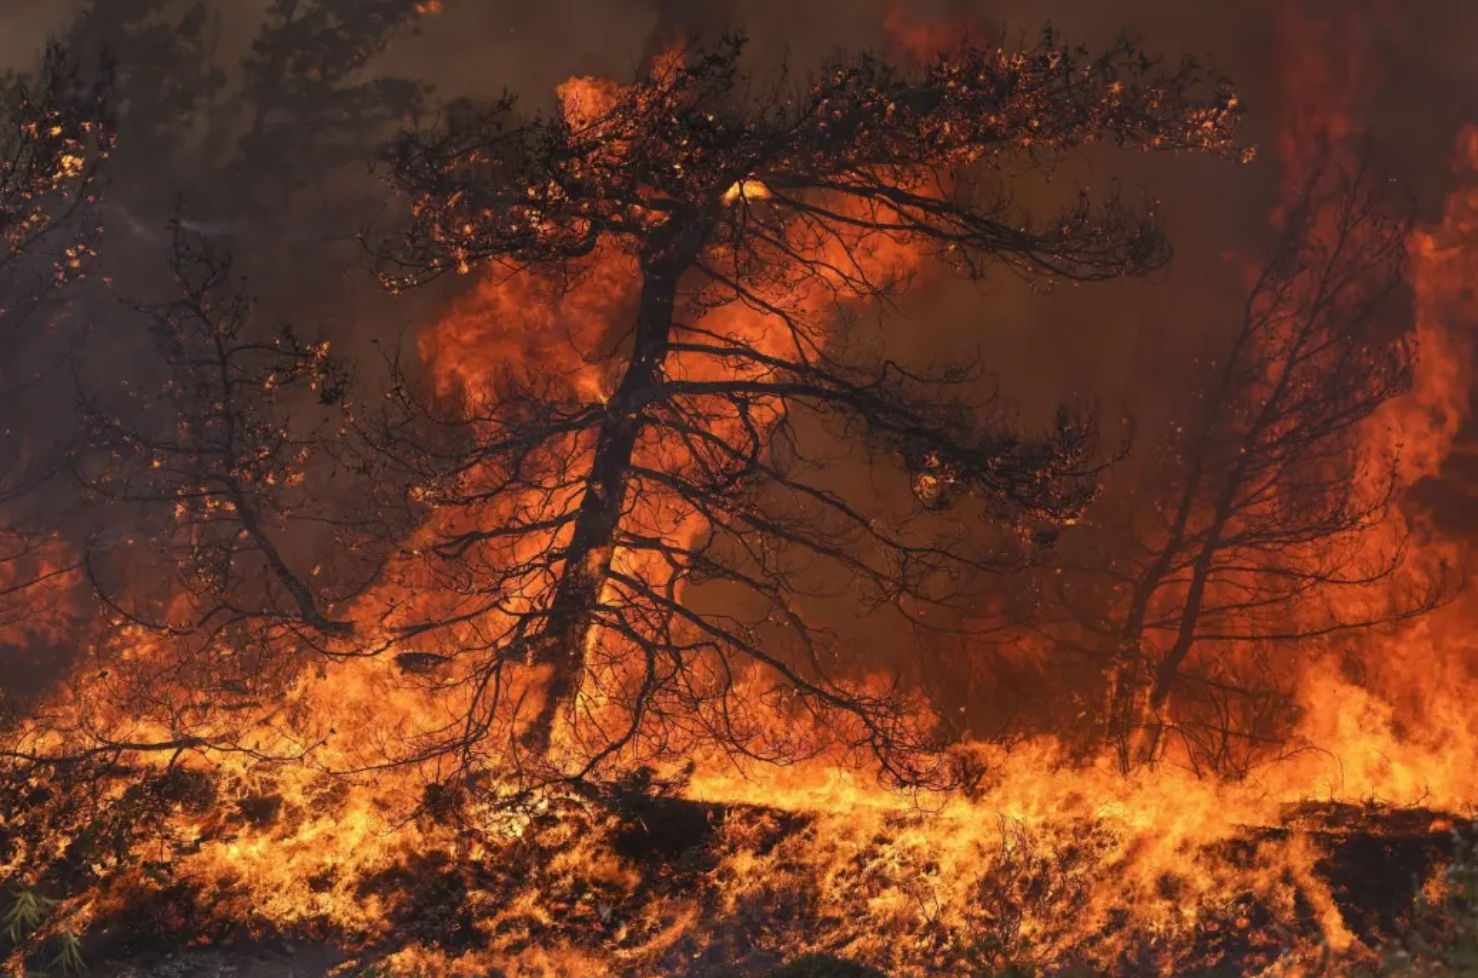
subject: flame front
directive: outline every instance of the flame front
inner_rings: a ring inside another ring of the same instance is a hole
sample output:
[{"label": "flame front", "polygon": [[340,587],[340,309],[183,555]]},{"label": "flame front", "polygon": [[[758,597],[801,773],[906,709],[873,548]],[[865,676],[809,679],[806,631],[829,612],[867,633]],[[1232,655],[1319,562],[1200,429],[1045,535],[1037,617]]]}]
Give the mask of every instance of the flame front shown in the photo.
[{"label": "flame front", "polygon": [[[1443,832],[1478,801],[1471,596],[1382,634],[1331,637],[1295,668],[1298,751],[1236,779],[1200,776],[1172,753],[1127,773],[1109,750],[1086,758],[1067,736],[954,745],[948,760],[979,775],[963,793],[893,792],[841,745],[856,739],[784,706],[736,721],[758,726],[757,744],[784,742],[796,763],[774,768],[682,743],[680,728],[626,748],[652,782],[681,784],[674,798],[603,808],[568,792],[526,793],[497,783],[451,800],[448,773],[468,760],[437,747],[479,706],[478,656],[551,587],[548,569],[531,564],[491,603],[468,582],[480,566],[517,564],[568,540],[581,489],[555,478],[550,489],[493,495],[509,474],[472,465],[421,489],[430,515],[403,539],[372,586],[341,609],[355,635],[268,691],[229,691],[240,711],[198,710],[173,637],[119,621],[77,668],[74,683],[21,726],[17,758],[86,743],[99,730],[115,745],[179,741],[179,750],[130,756],[131,777],[106,783],[91,805],[112,811],[119,848],[76,870],[90,885],[62,911],[74,930],[151,905],[169,926],[198,935],[289,933],[332,942],[376,958],[397,973],[560,975],[657,974],[744,957],[758,943],[777,957],[824,950],[908,976],[1007,966],[1171,974],[1231,961],[1250,974],[1314,973],[1324,949],[1358,958],[1367,952],[1326,870],[1341,833],[1324,817],[1348,807],[1417,806],[1421,832]],[[540,396],[573,415],[603,412],[623,379],[608,374],[599,351],[620,347],[641,298],[636,256],[598,245],[562,281],[494,266],[416,338],[431,399],[475,418],[486,390],[540,381]],[[1403,494],[1454,460],[1468,410],[1478,257],[1478,128],[1462,133],[1445,213],[1408,238],[1418,352],[1411,389],[1360,430],[1376,453],[1400,449],[1401,528],[1428,562],[1468,566],[1469,547],[1427,522]],[[781,357],[798,341],[773,311],[783,307],[824,347],[838,321],[866,310],[845,296],[847,279],[927,284],[938,261],[897,234],[816,239],[797,221],[785,246],[811,250],[828,273],[814,282],[768,281],[772,295],[687,309],[692,332]],[[704,516],[651,478],[624,512],[633,535],[678,542],[669,552],[614,545],[588,555],[606,600],[629,579],[684,601],[696,590],[694,566],[671,557],[702,550]],[[596,628],[585,637],[588,672],[570,713],[593,727],[621,724],[642,660],[606,651],[633,639]],[[22,876],[83,844],[94,827],[60,800],[40,799],[27,817],[48,823],[42,851],[0,848],[0,877]],[[721,397],[693,394],[715,440],[737,443],[786,421],[782,399],[760,397],[741,412]],[[672,472],[709,463],[699,443],[648,431],[634,445],[635,469]],[[559,89],[567,125],[590,127],[624,90],[600,79],[572,79]],[[539,704],[547,676],[534,666],[508,679],[507,714],[488,722],[511,742]],[[663,364],[669,382],[735,379],[734,363],[695,344]],[[785,190],[745,176],[716,191],[715,207],[760,210]],[[55,641],[75,611],[56,600],[57,622],[0,620],[6,645]],[[458,560],[430,564],[422,556],[487,525],[524,524],[521,536],[451,546]],[[589,468],[597,446],[587,430],[572,428],[554,451],[571,472]],[[68,554],[41,550],[29,564],[6,563],[39,583],[67,581]],[[699,678],[771,695],[767,670],[720,677],[717,664]],[[688,840],[687,856],[664,861],[644,851],[663,830]],[[20,790],[41,791],[46,777],[21,765]],[[884,677],[860,672],[846,682],[883,691]],[[1320,95],[1342,86],[1306,64]],[[928,30],[902,34],[910,48],[934,45]],[[673,743],[689,747],[691,770],[671,761]],[[121,746],[77,763],[115,759],[130,753]],[[437,508],[436,499],[481,500],[494,502]],[[1294,170],[1303,145],[1287,144],[1285,162]],[[147,688],[148,711],[123,712]],[[926,703],[913,701],[922,727],[932,722]],[[738,380],[765,379],[753,360]],[[950,187],[899,189],[945,197]]]}]

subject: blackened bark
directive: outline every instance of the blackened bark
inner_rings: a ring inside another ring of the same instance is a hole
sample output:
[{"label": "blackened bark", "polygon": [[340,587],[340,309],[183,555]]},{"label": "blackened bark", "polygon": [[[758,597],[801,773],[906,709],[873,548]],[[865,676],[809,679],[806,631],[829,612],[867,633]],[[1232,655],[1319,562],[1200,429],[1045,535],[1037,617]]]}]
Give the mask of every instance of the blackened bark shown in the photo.
[{"label": "blackened bark", "polygon": [[651,249],[641,259],[643,282],[633,343],[622,379],[606,405],[606,414],[599,428],[582,499],[557,582],[541,629],[529,644],[531,663],[550,668],[542,706],[524,736],[525,745],[539,754],[548,751],[558,713],[573,701],[579,690],[590,642],[594,640],[596,613],[613,558],[615,537],[626,505],[634,449],[644,426],[643,410],[662,381],[671,335],[674,303],[679,279],[693,260],[699,235],[695,228],[679,227],[655,235]]}]

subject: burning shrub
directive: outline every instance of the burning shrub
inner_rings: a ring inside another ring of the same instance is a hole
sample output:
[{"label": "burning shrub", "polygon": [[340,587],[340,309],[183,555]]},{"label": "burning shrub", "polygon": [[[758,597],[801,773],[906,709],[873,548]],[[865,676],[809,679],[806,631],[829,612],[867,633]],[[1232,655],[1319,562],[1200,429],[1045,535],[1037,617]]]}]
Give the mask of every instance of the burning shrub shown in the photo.
[{"label": "burning shrub", "polygon": [[1397,942],[1383,951],[1381,966],[1372,974],[1381,978],[1437,978],[1441,976],[1461,977],[1478,974],[1478,832],[1476,824],[1466,832],[1453,831],[1453,856],[1441,873],[1430,880],[1421,898],[1412,909],[1410,922]]}]

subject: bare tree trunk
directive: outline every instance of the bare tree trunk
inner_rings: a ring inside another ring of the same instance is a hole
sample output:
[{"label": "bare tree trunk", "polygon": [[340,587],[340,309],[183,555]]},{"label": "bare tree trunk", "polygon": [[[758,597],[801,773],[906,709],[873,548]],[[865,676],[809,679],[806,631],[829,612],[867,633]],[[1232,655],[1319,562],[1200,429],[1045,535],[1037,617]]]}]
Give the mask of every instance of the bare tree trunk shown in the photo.
[{"label": "bare tree trunk", "polygon": [[1194,611],[1190,594],[1186,597],[1176,642],[1155,666],[1148,689],[1140,670],[1145,666],[1144,627],[1152,600],[1170,572],[1176,556],[1184,551],[1198,496],[1211,468],[1207,441],[1231,391],[1237,362],[1249,339],[1246,329],[1241,330],[1219,374],[1213,397],[1207,402],[1191,465],[1166,542],[1137,582],[1122,629],[1110,687],[1110,734],[1116,746],[1122,772],[1152,759],[1157,752],[1163,725],[1161,715],[1179,667],[1190,652],[1211,559],[1214,555],[1238,482],[1232,478],[1218,501],[1215,524],[1194,564],[1200,583],[1194,590]]},{"label": "bare tree trunk", "polygon": [[[1133,753],[1138,763],[1148,763],[1158,754],[1165,726],[1164,710],[1181,668],[1193,649],[1210,578],[1223,544],[1223,538],[1247,476],[1248,466],[1256,452],[1262,434],[1273,420],[1273,409],[1290,380],[1293,365],[1301,353],[1305,338],[1301,335],[1292,345],[1260,410],[1241,439],[1236,459],[1221,485],[1210,522],[1200,537],[1199,549],[1191,566],[1191,580],[1182,604],[1175,640],[1156,666],[1152,685],[1147,696],[1137,745]],[[1239,354],[1245,342],[1245,330],[1234,352]]]},{"label": "bare tree trunk", "polygon": [[1136,764],[1144,751],[1139,741],[1151,711],[1142,671],[1145,665],[1144,628],[1151,602],[1170,570],[1175,556],[1183,546],[1203,473],[1203,459],[1198,451],[1179,503],[1174,522],[1165,545],[1137,582],[1120,635],[1110,681],[1108,714],[1109,734],[1116,747],[1121,771],[1126,772]]},{"label": "bare tree trunk", "polygon": [[583,495],[558,580],[542,627],[530,643],[532,664],[550,668],[543,704],[523,736],[525,746],[537,753],[548,753],[558,715],[578,694],[587,659],[588,646],[595,636],[595,614],[612,562],[615,538],[626,503],[632,456],[643,425],[641,407],[662,379],[662,366],[666,358],[678,281],[691,258],[676,234],[670,246],[642,259],[643,283],[632,350],[623,377],[608,403],[596,440]]},{"label": "bare tree trunk", "polygon": [[1138,764],[1152,761],[1158,751],[1165,726],[1163,712],[1182,665],[1192,651],[1211,573],[1241,480],[1239,465],[1234,476],[1228,479],[1212,521],[1205,531],[1205,539],[1192,567],[1192,575],[1183,604],[1175,640],[1156,666],[1152,684],[1145,702],[1145,711],[1139,728],[1142,732],[1134,751]]}]

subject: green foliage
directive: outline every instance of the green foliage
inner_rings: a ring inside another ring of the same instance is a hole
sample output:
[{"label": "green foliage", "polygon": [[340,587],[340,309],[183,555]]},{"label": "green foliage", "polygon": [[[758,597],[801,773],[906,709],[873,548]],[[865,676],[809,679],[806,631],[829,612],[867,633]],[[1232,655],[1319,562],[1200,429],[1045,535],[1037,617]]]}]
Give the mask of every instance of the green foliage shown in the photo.
[{"label": "green foliage", "polygon": [[55,902],[29,889],[19,889],[14,892],[11,904],[0,923],[4,928],[6,936],[11,944],[17,944],[40,928],[46,917],[55,906]]},{"label": "green foliage", "polygon": [[81,975],[86,971],[86,965],[81,953],[80,941],[72,931],[63,929],[59,935],[60,946],[57,953],[50,963],[50,970],[65,974]]},{"label": "green foliage", "polygon": [[[10,904],[0,921],[0,925],[9,944],[15,946],[37,934],[47,923],[58,905],[57,901],[46,897],[29,888],[15,889]],[[79,975],[86,972],[86,964],[81,953],[81,944],[77,934],[64,927],[56,929],[54,939],[58,950],[48,963],[45,974]]]}]

